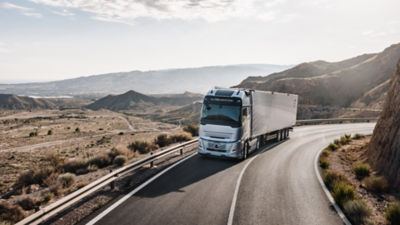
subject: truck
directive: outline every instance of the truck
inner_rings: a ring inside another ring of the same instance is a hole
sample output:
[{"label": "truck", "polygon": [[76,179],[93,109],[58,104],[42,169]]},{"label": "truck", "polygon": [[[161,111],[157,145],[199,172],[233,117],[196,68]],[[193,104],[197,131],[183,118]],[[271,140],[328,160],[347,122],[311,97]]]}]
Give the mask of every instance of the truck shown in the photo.
[{"label": "truck", "polygon": [[205,156],[210,156],[239,159],[244,160],[252,153],[269,141],[281,141],[289,137],[289,132],[296,123],[296,119],[298,99],[298,95],[290,94],[237,88],[214,88],[205,95],[202,106],[200,120],[199,137],[198,154]]}]

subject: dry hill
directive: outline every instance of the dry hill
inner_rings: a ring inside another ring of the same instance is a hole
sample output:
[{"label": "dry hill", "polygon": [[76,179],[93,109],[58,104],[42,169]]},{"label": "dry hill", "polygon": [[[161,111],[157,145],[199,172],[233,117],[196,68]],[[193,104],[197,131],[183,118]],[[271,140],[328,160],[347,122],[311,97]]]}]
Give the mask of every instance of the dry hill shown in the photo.
[{"label": "dry hill", "polygon": [[39,99],[8,94],[0,94],[0,109],[3,110],[23,110],[44,109],[52,109],[57,108],[56,104],[48,100],[44,99]]},{"label": "dry hill", "polygon": [[397,65],[397,71],[390,83],[390,89],[387,96],[383,111],[374,130],[372,138],[368,148],[368,158],[370,159],[370,163],[376,167],[380,172],[384,174],[395,188],[400,188],[400,60]]}]

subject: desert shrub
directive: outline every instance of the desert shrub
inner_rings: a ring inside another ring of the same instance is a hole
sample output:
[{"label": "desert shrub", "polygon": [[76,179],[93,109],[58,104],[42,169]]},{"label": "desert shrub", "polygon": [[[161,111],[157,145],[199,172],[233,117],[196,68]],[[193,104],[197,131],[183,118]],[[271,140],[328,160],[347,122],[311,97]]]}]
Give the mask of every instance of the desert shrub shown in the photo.
[{"label": "desert shrub", "polygon": [[386,192],[389,186],[387,181],[384,177],[380,176],[372,176],[367,178],[366,179],[365,177],[364,182],[366,189],[372,192],[377,193],[381,193]]},{"label": "desert shrub", "polygon": [[330,190],[332,190],[335,184],[340,182],[343,183],[350,184],[350,182],[346,176],[340,173],[333,171],[328,171],[324,172],[324,181],[327,186]]},{"label": "desert shrub", "polygon": [[47,135],[52,135],[53,134],[53,130],[48,130]]},{"label": "desert shrub", "polygon": [[29,137],[33,137],[38,136],[38,131],[34,131],[29,133]]},{"label": "desert shrub", "polygon": [[192,137],[189,133],[183,132],[184,133],[175,134],[170,137],[171,142],[181,142],[188,141],[192,139]]},{"label": "desert shrub", "polygon": [[124,135],[124,132],[119,132],[118,135],[122,135],[120,136]]},{"label": "desert shrub", "polygon": [[332,196],[339,205],[342,206],[347,202],[355,199],[356,193],[353,186],[350,185],[343,182],[337,182],[339,183],[335,183],[332,190]]},{"label": "desert shrub", "polygon": [[369,165],[367,164],[356,164],[355,166],[354,164],[353,170],[355,173],[357,178],[359,179],[363,179],[365,177],[369,176],[370,174],[371,169]]},{"label": "desert shrub", "polygon": [[35,184],[43,185],[46,179],[54,173],[54,169],[51,167],[46,167],[41,169],[31,170],[21,173],[18,177],[16,182],[14,186],[17,188],[20,188]]},{"label": "desert shrub", "polygon": [[327,169],[329,166],[330,165],[328,160],[325,158],[321,158],[320,161],[320,167],[323,169]]},{"label": "desert shrub", "polygon": [[188,124],[187,126],[183,128],[184,131],[189,133],[194,137],[199,135],[199,126],[194,124]]},{"label": "desert shrub", "polygon": [[108,166],[112,163],[112,159],[110,158],[108,154],[106,154],[102,153],[90,159],[89,158],[88,164],[91,165],[95,165],[99,168],[103,168]]},{"label": "desert shrub", "polygon": [[75,133],[80,133],[80,128],[78,126],[75,130]]},{"label": "desert shrub", "polygon": [[326,149],[322,151],[321,156],[322,157],[328,157],[329,156],[331,152],[328,150]]},{"label": "desert shrub", "polygon": [[125,148],[117,148],[113,147],[108,153],[109,157],[113,159],[118,156],[121,155],[127,156],[127,158],[130,154],[129,150],[128,150]]},{"label": "desert shrub", "polygon": [[8,221],[14,223],[18,222],[18,221],[23,219],[26,216],[22,208],[18,205],[12,205],[5,201],[0,200],[0,221]]},{"label": "desert shrub", "polygon": [[76,186],[78,189],[82,188],[88,185],[89,183],[85,181],[82,181],[78,183],[77,182]]},{"label": "desert shrub", "polygon": [[64,163],[64,159],[62,159],[58,153],[54,152],[47,154],[45,158],[50,164],[51,166],[57,170],[61,169]]},{"label": "desert shrub", "polygon": [[63,188],[68,188],[72,186],[75,182],[76,176],[74,174],[70,173],[64,173],[66,174],[61,174],[58,178],[59,183],[61,184]]},{"label": "desert shrub", "polygon": [[98,145],[101,145],[106,143],[110,143],[111,141],[111,137],[103,136],[102,138],[96,141],[97,146]]},{"label": "desert shrub", "polygon": [[30,210],[34,209],[37,203],[38,202],[34,199],[30,197],[26,197],[26,198],[20,200],[17,204],[23,208],[25,210]]},{"label": "desert shrub", "polygon": [[351,140],[351,135],[347,134],[344,135],[346,136],[342,136],[339,141],[341,145],[346,145],[350,143],[352,139]]},{"label": "desert shrub", "polygon": [[135,141],[128,145],[128,148],[135,152],[137,151],[142,154],[144,154],[148,153],[153,150],[157,149],[157,146],[153,143],[152,143],[145,141]]},{"label": "desert shrub", "polygon": [[335,139],[333,143],[339,147],[340,147],[340,140],[339,139]]},{"label": "desert shrub", "polygon": [[368,220],[371,215],[371,210],[364,201],[360,200],[353,200],[346,202],[343,207],[344,211],[352,223],[352,224],[357,225],[365,224],[369,221]]},{"label": "desert shrub", "polygon": [[171,144],[171,139],[166,135],[168,134],[161,134],[157,136],[154,142],[156,144],[160,147],[163,147],[168,145]]},{"label": "desert shrub", "polygon": [[54,197],[54,194],[51,192],[46,192],[48,193],[44,194],[43,199],[43,203],[47,203],[51,201]]},{"label": "desert shrub", "polygon": [[361,139],[365,137],[365,135],[357,133],[353,136],[353,140],[354,139],[356,140]]},{"label": "desert shrub", "polygon": [[390,203],[387,208],[385,214],[385,216],[388,221],[391,225],[400,225],[400,203],[399,201],[395,201],[397,202]]},{"label": "desert shrub", "polygon": [[113,164],[118,166],[122,166],[128,161],[127,157],[123,155],[118,155],[120,156],[115,157],[113,161]]},{"label": "desert shrub", "polygon": [[335,143],[330,143],[327,148],[329,150],[334,151],[338,149],[338,145],[334,144]]},{"label": "desert shrub", "polygon": [[65,172],[68,172],[78,174],[86,173],[88,170],[88,165],[86,161],[82,159],[76,158],[74,159],[70,159],[65,162],[64,163],[63,168]]},{"label": "desert shrub", "polygon": [[55,195],[56,196],[61,196],[63,193],[62,185],[61,184],[57,182],[58,183],[55,183],[50,186],[49,187],[49,191]]}]

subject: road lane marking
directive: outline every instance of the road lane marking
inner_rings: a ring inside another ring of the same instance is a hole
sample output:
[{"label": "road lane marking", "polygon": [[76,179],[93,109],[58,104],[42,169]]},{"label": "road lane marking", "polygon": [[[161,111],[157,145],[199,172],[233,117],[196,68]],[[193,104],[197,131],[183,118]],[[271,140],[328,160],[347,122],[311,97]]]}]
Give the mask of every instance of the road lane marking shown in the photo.
[{"label": "road lane marking", "polygon": [[170,166],[154,176],[147,181],[136,188],[129,193],[125,196],[116,202],[104,211],[87,223],[87,225],[93,225],[96,223],[105,216],[124,202],[131,197],[136,193],[145,187],[153,181],[167,172],[180,164],[198,154],[196,153],[193,154],[189,156]]},{"label": "road lane marking", "polygon": [[269,146],[262,151],[258,153],[248,161],[241,171],[237,180],[235,189],[231,205],[229,214],[228,221],[227,225],[232,225],[233,223],[234,212],[236,207],[237,198],[240,186],[241,181],[244,174],[247,168],[259,155],[259,154],[264,152],[269,149],[270,149],[283,142],[284,141],[282,141]]}]

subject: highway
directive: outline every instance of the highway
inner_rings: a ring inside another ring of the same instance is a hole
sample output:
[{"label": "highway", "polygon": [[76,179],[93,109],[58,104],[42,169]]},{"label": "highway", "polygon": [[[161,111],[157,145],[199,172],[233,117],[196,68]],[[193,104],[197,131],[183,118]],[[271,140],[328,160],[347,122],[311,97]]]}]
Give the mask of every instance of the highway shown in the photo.
[{"label": "highway", "polygon": [[357,124],[323,125],[295,127],[290,139],[264,147],[250,156],[247,160],[240,162],[220,159],[204,158],[196,154],[166,170],[118,201],[85,221],[81,224],[115,224],[119,225],[132,224],[228,224],[271,224],[306,225],[317,224],[332,225],[343,224],[342,220],[332,208],[317,178],[314,166],[314,161],[319,151],[328,145],[334,139],[346,133],[355,133],[372,134],[375,123],[360,123]]}]

